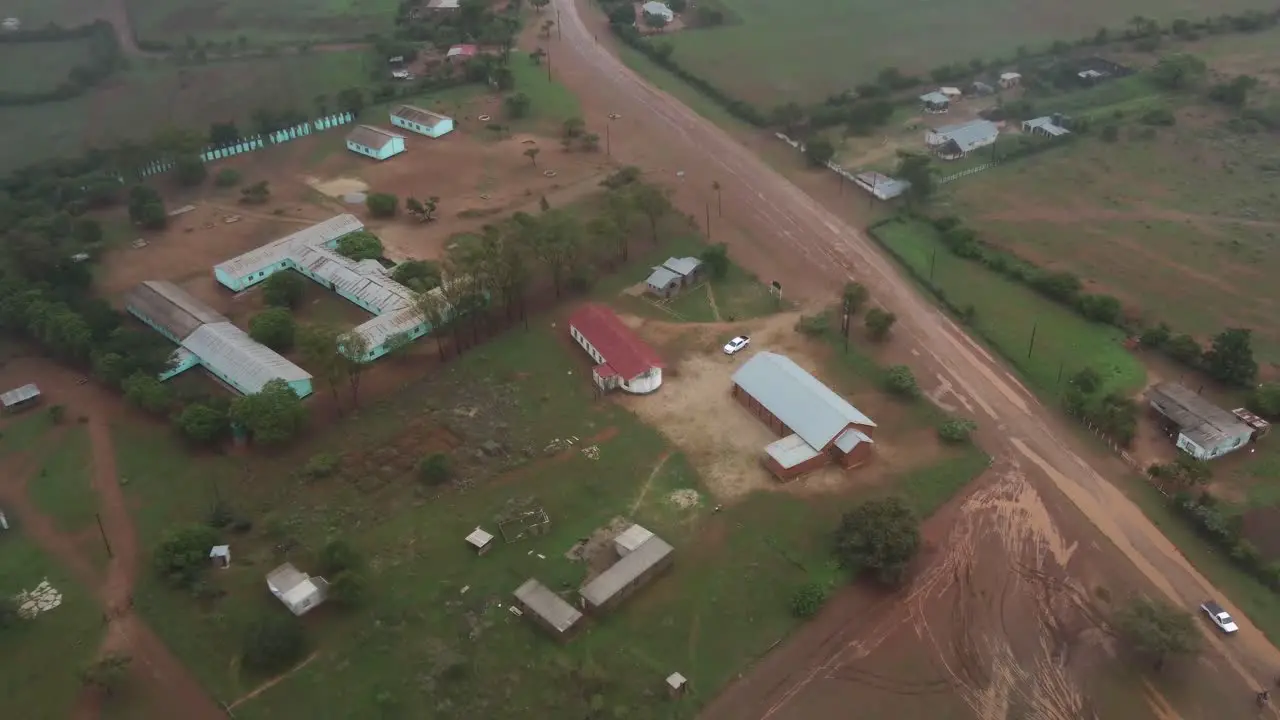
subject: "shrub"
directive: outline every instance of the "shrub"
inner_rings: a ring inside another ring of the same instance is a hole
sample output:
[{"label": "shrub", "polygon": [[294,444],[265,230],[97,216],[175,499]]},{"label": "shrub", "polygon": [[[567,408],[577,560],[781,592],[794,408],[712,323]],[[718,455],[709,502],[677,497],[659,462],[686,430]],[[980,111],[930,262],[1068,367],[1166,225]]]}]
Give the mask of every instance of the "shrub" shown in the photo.
[{"label": "shrub", "polygon": [[436,453],[423,458],[418,464],[418,473],[423,482],[433,486],[443,484],[452,479],[453,473],[449,459],[445,454]]},{"label": "shrub", "polygon": [[16,625],[20,619],[19,610],[19,606],[14,594],[3,591],[0,591],[0,630]]},{"label": "shrub", "polygon": [[271,274],[263,284],[264,299],[267,305],[274,307],[294,308],[301,300],[305,292],[304,279],[298,273],[282,271]]},{"label": "shrub", "polygon": [[976,429],[976,424],[971,421],[963,419],[953,419],[941,423],[938,427],[938,437],[945,442],[955,444],[963,443],[969,441],[972,431]]},{"label": "shrub", "polygon": [[906,365],[897,365],[890,368],[885,377],[885,388],[890,392],[903,398],[916,398],[920,392],[918,385],[911,370]]},{"label": "shrub", "polygon": [[360,569],[362,562],[361,557],[347,541],[339,538],[334,538],[327,541],[320,551],[318,558],[318,563],[322,573],[334,576],[341,572]]},{"label": "shrub", "polygon": [[48,415],[51,421],[55,424],[59,424],[64,420],[66,410],[65,405],[57,404],[49,407],[48,410]]},{"label": "shrub", "polygon": [[242,640],[241,658],[244,667],[253,671],[266,674],[278,673],[302,658],[307,648],[306,640],[301,623],[296,617],[273,607],[271,612],[261,616],[246,628]]},{"label": "shrub", "polygon": [[332,475],[339,465],[340,460],[337,456],[325,453],[320,453],[310,457],[303,469],[303,474],[308,477],[315,479],[323,478]]},{"label": "shrub", "polygon": [[171,584],[177,587],[191,587],[198,579],[201,573],[209,564],[208,556],[210,548],[218,543],[217,533],[209,527],[198,525],[192,525],[170,531],[155,551],[153,558],[153,564],[157,572]]},{"label": "shrub", "polygon": [[296,331],[296,324],[288,309],[276,307],[266,310],[254,316],[249,323],[249,335],[255,340],[278,352],[287,352],[293,347]]},{"label": "shrub", "polygon": [[790,601],[790,610],[795,617],[805,619],[816,615],[825,602],[828,596],[828,589],[826,585],[816,582],[808,582],[797,589]]},{"label": "shrub", "polygon": [[369,212],[373,217],[380,218],[387,218],[392,217],[396,214],[399,204],[399,200],[397,196],[389,193],[371,193],[366,198],[366,206]]},{"label": "shrub", "polygon": [[335,602],[347,608],[356,607],[362,603],[367,593],[367,582],[360,572],[347,570],[338,573],[330,580],[329,591],[329,598]]},{"label": "shrub", "polygon": [[364,231],[359,231],[347,235],[339,239],[336,246],[337,252],[353,260],[377,259],[382,256],[384,248],[380,239],[371,233]]},{"label": "shrub", "polygon": [[241,182],[242,176],[240,172],[232,168],[224,168],[217,173],[214,181],[216,186],[224,188],[233,187]]},{"label": "shrub", "polygon": [[803,315],[798,319],[795,329],[801,333],[813,337],[819,337],[827,333],[829,326],[829,316],[825,313],[820,313],[815,315]]},{"label": "shrub", "polygon": [[872,307],[867,312],[865,318],[865,323],[870,337],[874,340],[879,341],[887,338],[893,325],[896,321],[896,316],[892,313],[884,310],[878,307]]}]

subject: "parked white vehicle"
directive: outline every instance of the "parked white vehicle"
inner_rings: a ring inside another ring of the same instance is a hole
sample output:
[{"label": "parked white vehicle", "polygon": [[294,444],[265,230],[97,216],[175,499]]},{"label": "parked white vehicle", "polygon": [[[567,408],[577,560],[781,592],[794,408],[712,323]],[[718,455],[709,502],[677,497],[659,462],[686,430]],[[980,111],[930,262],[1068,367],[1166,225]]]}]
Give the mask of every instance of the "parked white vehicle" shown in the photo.
[{"label": "parked white vehicle", "polygon": [[1209,617],[1213,623],[1225,633],[1230,634],[1238,631],[1238,627],[1231,616],[1222,607],[1212,600],[1209,600],[1201,604],[1201,608]]},{"label": "parked white vehicle", "polygon": [[729,341],[723,348],[725,355],[733,355],[748,347],[751,339],[747,336],[738,336]]}]

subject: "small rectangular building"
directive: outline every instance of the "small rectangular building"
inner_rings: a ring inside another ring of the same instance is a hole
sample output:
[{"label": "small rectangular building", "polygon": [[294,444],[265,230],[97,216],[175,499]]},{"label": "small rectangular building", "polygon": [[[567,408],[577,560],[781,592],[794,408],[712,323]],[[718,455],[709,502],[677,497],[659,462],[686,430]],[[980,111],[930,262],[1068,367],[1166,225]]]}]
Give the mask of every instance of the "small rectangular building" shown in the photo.
[{"label": "small rectangular building", "polygon": [[973,151],[994,144],[999,136],[999,127],[993,122],[986,120],[975,120],[964,124],[951,125],[928,131],[925,140],[926,145],[939,159],[952,160],[963,158]]},{"label": "small rectangular building", "polygon": [[348,150],[380,161],[388,159],[405,151],[405,138],[401,135],[369,125],[358,125],[347,136],[345,142]]},{"label": "small rectangular building", "polygon": [[1059,115],[1039,117],[1022,122],[1022,129],[1024,133],[1054,138],[1070,134],[1070,130],[1063,125],[1064,119]]},{"label": "small rectangular building", "polygon": [[448,49],[446,56],[446,61],[466,61],[478,54],[478,46],[474,44],[455,44]]},{"label": "small rectangular building", "polygon": [[1200,460],[1210,460],[1246,446],[1254,436],[1254,428],[1231,413],[1215,405],[1210,401],[1178,383],[1166,382],[1156,385],[1148,390],[1146,396],[1151,408],[1163,419],[1166,429],[1172,434],[1176,433],[1176,444],[1179,449]]},{"label": "small rectangular building", "polygon": [[890,177],[877,172],[865,172],[855,175],[853,180],[854,184],[882,201],[888,201],[903,195],[911,186],[910,182]]},{"label": "small rectangular building", "polygon": [[604,391],[620,388],[629,393],[644,394],[655,391],[661,386],[664,363],[654,350],[640,338],[610,309],[600,304],[590,303],[581,307],[570,316],[569,323],[570,336],[599,364],[593,369],[593,381]]},{"label": "small rectangular building", "polygon": [[614,542],[615,550],[620,558],[624,557],[642,545],[655,535],[652,532],[640,525],[635,524],[616,537]]},{"label": "small rectangular building", "polygon": [[1016,72],[1003,72],[999,78],[999,86],[1003,89],[1011,89],[1021,85],[1022,75]]},{"label": "small rectangular building", "polygon": [[652,580],[671,566],[674,558],[674,549],[658,536],[652,535],[579,590],[582,607],[592,612],[601,612],[614,607],[640,587]]},{"label": "small rectangular building", "polygon": [[284,563],[269,573],[266,578],[269,591],[275,596],[296,616],[301,616],[323,603],[327,597],[328,583],[324,578],[310,576],[300,571],[290,563]]},{"label": "small rectangular building", "polygon": [[941,114],[949,111],[951,99],[939,91],[933,91],[919,97],[923,109],[926,113],[935,114]]},{"label": "small rectangular building", "polygon": [[531,618],[558,640],[563,641],[568,639],[583,617],[580,611],[537,580],[531,578],[524,582],[514,593],[517,602],[526,615]]},{"label": "small rectangular building", "polygon": [[394,126],[433,138],[438,138],[454,130],[454,122],[452,118],[420,108],[408,105],[400,105],[390,113],[390,121]]},{"label": "small rectangular building", "polygon": [[0,394],[0,405],[5,413],[16,413],[40,403],[41,397],[41,392],[35,384],[27,384]]},{"label": "small rectangular building", "polygon": [[485,555],[493,546],[494,536],[477,526],[465,539],[468,545],[472,547],[478,555]]},{"label": "small rectangular building", "polygon": [[646,280],[646,292],[664,298],[668,298],[682,290],[695,284],[703,275],[703,264],[699,258],[691,257],[670,257],[660,266],[652,268],[652,273]]}]

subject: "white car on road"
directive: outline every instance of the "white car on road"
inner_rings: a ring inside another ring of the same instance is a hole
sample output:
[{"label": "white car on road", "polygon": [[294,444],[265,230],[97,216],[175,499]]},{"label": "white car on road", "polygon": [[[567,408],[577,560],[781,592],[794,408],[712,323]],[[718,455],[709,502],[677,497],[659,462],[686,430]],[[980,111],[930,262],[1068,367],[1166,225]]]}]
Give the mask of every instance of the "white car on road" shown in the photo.
[{"label": "white car on road", "polygon": [[747,336],[739,336],[734,338],[724,345],[723,350],[726,355],[733,355],[748,347],[751,339]]},{"label": "white car on road", "polygon": [[1213,623],[1217,626],[1225,633],[1230,634],[1238,631],[1238,627],[1230,615],[1222,607],[1212,600],[1201,603],[1201,608],[1209,617]]}]

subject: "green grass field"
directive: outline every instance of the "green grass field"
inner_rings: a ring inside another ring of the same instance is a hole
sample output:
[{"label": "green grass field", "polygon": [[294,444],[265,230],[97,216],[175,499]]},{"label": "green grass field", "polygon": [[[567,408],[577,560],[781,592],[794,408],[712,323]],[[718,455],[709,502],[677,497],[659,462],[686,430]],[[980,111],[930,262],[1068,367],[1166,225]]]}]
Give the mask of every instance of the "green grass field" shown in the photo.
[{"label": "green grass field", "polygon": [[[965,62],[972,58],[1011,58],[1018,46],[1041,47],[1057,39],[1073,40],[1093,34],[1101,24],[1118,29],[1136,14],[1167,21],[1179,16],[1196,19],[1206,15],[1202,5],[1194,0],[1133,0],[1109,5],[1095,0],[1066,6],[1047,0],[971,0],[923,5],[882,0],[801,0],[787,4],[763,0],[726,0],[722,2],[741,23],[724,27],[674,33],[662,39],[675,47],[674,57],[691,71],[703,76],[733,95],[767,108],[789,101],[814,101],[874,78],[881,69],[893,66],[909,72],[925,72],[944,63]],[[1216,13],[1263,7],[1257,0],[1229,0],[1214,7]]]},{"label": "green grass field", "polygon": [[1040,392],[1055,393],[1065,378],[1084,367],[1092,367],[1102,375],[1106,388],[1132,391],[1141,388],[1145,375],[1142,365],[1123,347],[1124,334],[1118,329],[1086,321],[1073,312],[1043,297],[1024,286],[996,274],[977,263],[955,257],[939,241],[933,228],[920,221],[890,222],[876,229],[874,234],[919,277],[929,278],[957,308],[972,305],[975,311],[974,330],[998,349]]},{"label": "green grass field", "polygon": [[90,526],[93,521],[97,506],[96,496],[91,484],[91,462],[88,435],[83,425],[77,425],[68,429],[59,443],[58,450],[49,455],[37,475],[28,482],[28,493],[40,511],[54,520],[60,530],[73,534]]},{"label": "green grass field", "polygon": [[89,59],[91,43],[87,40],[70,40],[61,42],[35,43],[0,43],[0,92],[33,93],[52,91],[67,80],[71,70],[77,66],[86,64]]},{"label": "green grass field", "polygon": [[181,47],[190,35],[200,42],[234,40],[243,35],[252,44],[284,42],[337,40],[361,40],[369,33],[385,33],[390,31],[398,3],[393,0],[278,0],[269,4],[250,0],[229,0],[215,4],[203,3],[198,0],[126,0],[129,12],[139,38],[144,41],[165,42]]}]

